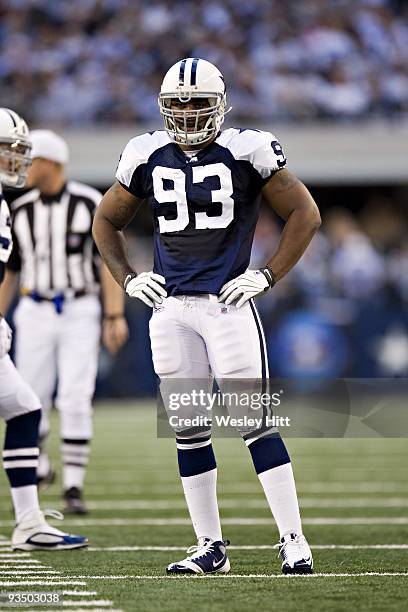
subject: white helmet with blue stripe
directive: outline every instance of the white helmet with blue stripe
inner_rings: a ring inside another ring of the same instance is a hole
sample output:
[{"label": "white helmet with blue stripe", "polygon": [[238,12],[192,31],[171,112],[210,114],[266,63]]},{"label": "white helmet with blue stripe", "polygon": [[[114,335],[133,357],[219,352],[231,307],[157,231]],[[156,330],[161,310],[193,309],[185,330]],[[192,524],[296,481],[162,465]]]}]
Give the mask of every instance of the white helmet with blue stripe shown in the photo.
[{"label": "white helmet with blue stripe", "polygon": [[[163,116],[165,128],[171,139],[179,144],[191,146],[200,145],[210,142],[217,134],[223,122],[226,111],[226,92],[224,79],[220,71],[211,63],[205,60],[197,58],[186,58],[173,65],[166,74],[163,81],[158,101],[161,115]],[[182,109],[185,104],[187,109]]]},{"label": "white helmet with blue stripe", "polygon": [[29,130],[25,121],[15,112],[7,108],[0,108],[0,181],[6,185],[12,187],[24,187],[27,176],[28,170],[31,164],[31,142],[29,138]]}]

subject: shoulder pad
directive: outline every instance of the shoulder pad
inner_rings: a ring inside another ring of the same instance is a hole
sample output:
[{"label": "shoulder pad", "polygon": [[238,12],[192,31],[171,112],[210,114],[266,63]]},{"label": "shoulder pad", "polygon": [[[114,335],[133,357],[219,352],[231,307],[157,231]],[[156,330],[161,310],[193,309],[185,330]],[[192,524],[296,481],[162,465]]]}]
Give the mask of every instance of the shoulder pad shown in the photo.
[{"label": "shoulder pad", "polygon": [[230,128],[231,129],[224,130],[216,140],[218,144],[228,149],[236,160],[243,161],[248,161],[259,173],[264,178],[268,178],[272,172],[276,171],[282,168],[286,165],[286,159],[281,146],[276,138],[272,133],[258,130]]},{"label": "shoulder pad", "polygon": [[165,130],[146,133],[131,139],[126,146],[121,155],[116,174],[117,180],[129,187],[135,169],[142,164],[145,164],[153,153],[158,149],[172,142]]}]

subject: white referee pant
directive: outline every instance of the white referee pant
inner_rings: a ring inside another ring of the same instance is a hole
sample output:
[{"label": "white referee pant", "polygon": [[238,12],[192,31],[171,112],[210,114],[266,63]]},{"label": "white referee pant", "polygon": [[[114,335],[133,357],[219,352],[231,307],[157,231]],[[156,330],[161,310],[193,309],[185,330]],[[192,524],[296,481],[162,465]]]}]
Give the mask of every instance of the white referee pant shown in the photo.
[{"label": "white referee pant", "polygon": [[62,313],[58,314],[51,302],[44,301],[39,303],[28,297],[23,297],[18,304],[14,318],[16,329],[16,364],[23,377],[38,395],[43,408],[43,414],[40,426],[40,436],[46,435],[49,430],[49,412],[56,388],[56,406],[60,413],[60,433],[62,439],[90,439],[92,435],[92,401],[96,379],[100,337],[100,304],[97,296],[91,295],[65,300]]},{"label": "white referee pant", "polygon": [[16,417],[41,408],[40,402],[35,394],[16,369],[8,354],[0,359],[0,416],[6,421]]},{"label": "white referee pant", "polygon": [[[169,415],[169,394],[177,391],[189,393],[189,385],[207,392],[212,388],[212,376],[216,378],[222,392],[227,393],[235,390],[255,392],[267,391],[266,381],[269,376],[265,340],[260,318],[253,302],[249,302],[239,309],[234,305],[226,306],[220,303],[215,295],[183,296],[165,298],[163,303],[154,309],[149,326],[154,369],[161,380],[160,387],[165,407]],[[186,407],[182,415],[187,416],[208,415],[207,409]],[[242,416],[236,406],[229,404],[228,408],[231,416]],[[242,436],[250,432],[240,430]],[[243,381],[242,387],[239,381]]]}]

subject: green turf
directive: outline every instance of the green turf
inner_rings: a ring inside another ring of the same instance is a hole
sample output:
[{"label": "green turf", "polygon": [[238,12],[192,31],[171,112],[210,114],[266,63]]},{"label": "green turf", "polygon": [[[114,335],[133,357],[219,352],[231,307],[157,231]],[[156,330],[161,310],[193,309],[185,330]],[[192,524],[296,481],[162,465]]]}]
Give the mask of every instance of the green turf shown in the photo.
[{"label": "green turf", "polygon": [[[129,611],[233,610],[241,612],[251,609],[325,612],[350,610],[397,611],[406,609],[408,577],[378,576],[259,578],[247,579],[226,577],[206,578],[138,579],[134,576],[163,576],[166,564],[184,556],[182,551],[134,551],[120,552],[84,550],[65,553],[36,553],[31,555],[67,576],[85,576],[86,586],[63,588],[98,591],[97,599],[111,599],[114,608]],[[90,521],[100,519],[187,519],[177,470],[174,441],[156,438],[154,405],[136,404],[100,404],[95,411],[95,437],[86,491],[93,510],[84,520],[66,519],[66,529],[88,535],[92,547],[133,546],[172,546],[187,547],[195,542],[190,525],[90,525]],[[304,518],[386,518],[391,521],[383,525],[306,525],[304,530],[312,545],[408,544],[408,525],[392,523],[393,518],[408,517],[407,441],[403,439],[325,440],[292,440],[287,441],[292,456]],[[268,525],[225,525],[224,534],[234,546],[276,544],[277,532],[266,505],[246,448],[239,439],[216,439],[214,443],[219,467],[219,490],[222,519],[248,518],[267,519]],[[315,550],[315,572],[328,573],[403,572],[408,571],[408,550],[373,549],[351,549]],[[242,550],[231,548],[231,574],[279,574],[280,565],[275,550]],[[6,522],[12,519],[5,477],[0,475],[0,531],[7,538],[12,530]],[[42,497],[42,507],[60,507],[60,478]],[[58,458],[57,420],[54,414],[50,446],[53,457]],[[48,590],[52,587],[2,587],[0,590]],[[130,576],[119,580],[98,580],[90,576]]]}]

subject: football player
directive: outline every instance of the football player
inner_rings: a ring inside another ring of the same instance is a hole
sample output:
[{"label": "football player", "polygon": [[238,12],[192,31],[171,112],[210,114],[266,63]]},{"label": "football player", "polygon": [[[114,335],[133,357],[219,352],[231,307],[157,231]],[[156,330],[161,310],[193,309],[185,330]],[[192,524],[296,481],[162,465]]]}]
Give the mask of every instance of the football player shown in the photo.
[{"label": "football player", "polygon": [[[36,473],[39,453],[38,440],[38,431],[41,414],[40,402],[32,390],[23,380],[17,371],[8,354],[11,344],[11,329],[0,312],[0,416],[6,420],[6,431],[3,455],[3,464],[10,483],[12,499],[17,523],[12,536],[12,548],[18,550],[58,550],[85,547],[88,542],[85,537],[69,535],[49,525],[39,507]],[[12,239],[10,213],[6,202],[1,194],[1,183],[7,186],[16,188],[24,186],[28,169],[31,163],[29,132],[25,121],[16,113],[6,108],[0,108],[0,284],[3,278],[5,267],[12,249]],[[62,514],[53,511],[49,513],[56,518],[62,518]]]},{"label": "football player", "polygon": [[11,208],[13,231],[13,246],[0,292],[0,310],[6,313],[18,289],[20,293],[19,303],[15,311],[16,339],[15,359],[18,370],[39,398],[42,406],[42,418],[40,422],[40,451],[37,475],[40,488],[54,481],[55,476],[46,449],[46,441],[50,431],[50,411],[55,393],[55,404],[58,409],[60,426],[64,513],[83,515],[87,513],[83,492],[93,433],[92,400],[97,370],[101,329],[101,305],[103,305],[103,341],[110,352],[116,352],[127,339],[127,327],[124,315],[124,291],[117,284],[96,255],[92,235],[92,219],[102,194],[89,185],[65,179],[69,153],[66,142],[52,130],[34,130],[30,133],[32,163],[26,180],[27,192],[13,201]]},{"label": "football player", "polygon": [[[161,381],[162,394],[171,381],[208,380],[211,373],[221,385],[231,379],[261,379],[269,376],[262,325],[252,298],[270,290],[299,260],[321,223],[318,209],[306,187],[286,168],[286,159],[281,145],[272,133],[257,130],[232,128],[220,130],[227,110],[224,77],[214,65],[199,58],[186,58],[173,65],[164,77],[158,102],[165,129],[132,138],[124,150],[117,169],[116,181],[104,197],[94,219],[94,237],[103,258],[116,279],[131,297],[140,299],[154,310],[149,324],[154,368]],[[217,470],[209,430],[179,427],[176,432],[179,469],[187,504],[198,542],[185,559],[169,564],[167,572],[177,574],[228,572],[230,565],[222,535],[216,493]],[[296,490],[290,459],[284,443],[276,429],[262,427],[259,431],[245,432],[244,438],[280,533],[279,547],[283,574],[311,573],[313,569],[312,553],[302,531]],[[139,204],[144,198],[150,198],[154,221],[154,271],[136,271],[128,259],[122,231],[132,219]],[[285,222],[278,249],[259,271],[248,269],[261,196]]]}]

